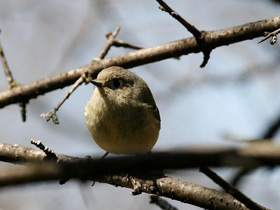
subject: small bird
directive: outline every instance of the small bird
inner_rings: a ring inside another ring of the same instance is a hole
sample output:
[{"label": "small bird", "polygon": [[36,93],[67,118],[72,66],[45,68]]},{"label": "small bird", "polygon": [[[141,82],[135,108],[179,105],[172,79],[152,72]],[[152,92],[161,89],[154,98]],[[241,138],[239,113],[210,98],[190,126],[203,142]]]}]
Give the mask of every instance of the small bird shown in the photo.
[{"label": "small bird", "polygon": [[112,66],[101,71],[98,75],[96,81],[91,81],[96,87],[92,95],[85,108],[84,116],[88,128],[93,138],[98,145],[108,153],[121,154],[138,154],[150,152],[153,147],[156,143],[159,135],[160,127],[160,115],[151,91],[145,81],[135,74],[130,71],[118,66]]}]

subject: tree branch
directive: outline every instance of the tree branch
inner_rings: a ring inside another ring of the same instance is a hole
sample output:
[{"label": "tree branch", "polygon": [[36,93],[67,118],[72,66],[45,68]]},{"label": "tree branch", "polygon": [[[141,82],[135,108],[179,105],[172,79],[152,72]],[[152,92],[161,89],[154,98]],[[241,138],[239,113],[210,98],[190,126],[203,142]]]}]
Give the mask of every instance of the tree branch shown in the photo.
[{"label": "tree branch", "polygon": [[[280,165],[280,145],[274,143],[269,141],[265,142],[261,142],[251,143],[244,147],[232,148],[201,147],[197,149],[177,150],[169,151],[168,153],[164,152],[154,152],[148,155],[142,155],[133,157],[129,156],[124,156],[117,158],[108,157],[105,159],[101,159],[95,160],[87,159],[87,162],[93,161],[96,165],[98,163],[104,173],[106,167],[102,164],[109,164],[111,168],[106,168],[107,172],[124,172],[119,170],[120,166],[124,170],[129,170],[133,169],[137,170],[166,169],[172,169],[193,168],[205,166],[219,167],[256,166],[269,166]],[[0,143],[0,161],[19,163],[39,160],[43,160],[46,158],[46,154],[42,151],[38,151],[31,148],[21,146],[17,144]],[[73,157],[62,155],[58,153],[55,153],[59,162],[80,161],[85,160],[81,158],[72,159]]]},{"label": "tree branch", "polygon": [[159,9],[168,13],[169,14],[184,26],[188,31],[192,33],[195,38],[196,38],[197,42],[200,42],[202,37],[201,36],[201,31],[197,29],[194,25],[191,24],[182,17],[175,11],[162,0],[155,0],[160,4]]},{"label": "tree branch", "polygon": [[[0,186],[7,186],[32,182],[56,180],[67,178],[75,178],[81,180],[94,180],[99,182],[133,189],[132,183],[128,181],[126,174],[128,172],[134,175],[134,179],[141,184],[139,187],[141,191],[147,193],[165,197],[195,205],[203,208],[212,209],[243,209],[249,210],[244,205],[227,193],[220,192],[216,190],[207,188],[170,177],[164,177],[160,175],[149,174],[149,170],[165,166],[173,168],[178,168],[183,165],[192,167],[200,164],[202,160],[196,159],[205,153],[212,154],[213,159],[219,159],[221,163],[234,162],[236,157],[230,161],[227,161],[226,155],[229,151],[228,149],[214,150],[209,150],[209,148],[186,153],[184,157],[183,154],[163,154],[159,153],[152,156],[123,157],[92,160],[86,160],[74,157],[67,156],[56,153],[56,157],[60,158],[59,164],[53,161],[51,162],[47,161],[43,163],[42,162],[47,156],[43,151],[12,144],[0,143],[0,160],[4,161],[20,163],[38,161],[26,167],[14,168],[1,168],[0,173]],[[220,154],[224,154],[225,158],[221,160],[222,157],[215,156],[214,153]],[[202,159],[211,159],[207,155]],[[242,149],[240,151],[247,151]],[[124,172],[124,175],[120,174]]]},{"label": "tree branch", "polygon": [[120,26],[118,26],[113,33],[110,32],[106,34],[107,40],[106,44],[102,51],[98,54],[98,59],[102,59],[100,60],[104,59],[114,42],[115,38],[118,34],[120,30]]},{"label": "tree branch", "polygon": [[[59,122],[58,117],[56,113],[63,104],[78,87],[84,82],[89,83],[92,79],[89,75],[87,71],[86,71],[78,78],[72,86],[66,93],[65,95],[58,103],[53,109],[45,113],[42,113],[41,116],[42,117],[46,119],[46,121],[52,120],[54,124],[59,124]],[[107,41],[104,47],[98,55],[99,56],[93,60],[102,60],[106,56],[114,42],[115,37],[117,36],[120,30],[120,26],[118,26],[113,33],[109,32],[107,33],[106,38],[107,36]]]},{"label": "tree branch", "polygon": [[197,42],[202,48],[203,55],[204,55],[202,64],[200,66],[201,68],[205,67],[207,63],[210,58],[210,54],[212,50],[213,49],[211,49],[204,47],[204,45],[205,31],[201,31],[197,29],[194,25],[191,24],[182,17],[175,11],[162,0],[155,0],[160,4],[159,9],[168,13],[185,27],[188,31],[192,33],[195,38]]},{"label": "tree branch", "polygon": [[262,206],[253,201],[252,200],[237,189],[232,186],[213,171],[207,167],[201,167],[200,170],[202,172],[208,176],[210,178],[216,183],[221,186],[224,190],[233,196],[248,207],[249,209],[258,210],[269,210],[269,209]]},{"label": "tree branch", "polygon": [[[5,75],[9,84],[9,88],[10,90],[16,87],[19,87],[20,85],[14,78],[10,69],[6,58],[4,52],[1,42],[0,43],[0,56],[4,70]],[[26,120],[26,105],[28,102],[28,100],[27,100],[19,103],[20,108],[21,112],[22,120],[24,123]]]},{"label": "tree branch", "polygon": [[[8,91],[4,91],[0,93],[0,108],[4,107],[10,104],[16,103],[34,98],[50,91],[65,87],[73,83],[85,72],[89,72],[93,79],[94,79],[101,70],[107,67],[115,65],[121,66],[125,68],[129,68],[166,59],[199,52],[203,49],[199,46],[194,37],[192,37],[153,47],[138,50],[114,57],[98,61],[94,60],[87,64],[78,68],[50,77],[45,78],[13,89]],[[265,20],[249,23],[242,25],[225,29],[214,31],[209,31],[205,32],[205,41],[204,46],[210,49],[231,44],[242,41],[259,37],[263,35],[264,31],[272,31],[278,29],[280,26],[280,16],[276,16]]]}]

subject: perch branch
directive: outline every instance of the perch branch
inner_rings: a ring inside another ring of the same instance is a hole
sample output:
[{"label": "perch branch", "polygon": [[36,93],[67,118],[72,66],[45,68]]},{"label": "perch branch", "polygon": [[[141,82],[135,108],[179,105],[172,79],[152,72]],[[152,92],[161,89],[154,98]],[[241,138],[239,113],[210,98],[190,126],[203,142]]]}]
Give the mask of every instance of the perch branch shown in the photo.
[{"label": "perch branch", "polygon": [[[270,148],[274,151],[267,151],[260,156],[258,151],[253,148],[225,149],[201,148],[198,150],[192,150],[181,153],[157,153],[151,156],[149,155],[141,157],[128,157],[87,160],[63,155],[56,153],[56,156],[61,160],[59,164],[47,161],[39,163],[37,162],[45,160],[46,155],[43,151],[12,144],[0,143],[0,159],[4,161],[20,163],[37,161],[26,168],[1,168],[0,173],[0,186],[6,186],[25,183],[60,179],[67,178],[75,178],[81,180],[94,180],[100,182],[130,188],[134,186],[127,180],[127,176],[119,173],[125,173],[135,174],[134,179],[140,183],[141,192],[152,194],[169,198],[195,205],[203,208],[214,209],[249,209],[229,194],[190,183],[170,177],[157,176],[149,175],[148,171],[157,168],[185,168],[198,166],[203,162],[207,160],[217,160],[219,164],[232,165],[236,165],[236,159],[238,164],[244,164],[244,159],[247,163],[249,157],[254,153],[259,162],[265,154],[269,155],[274,154],[279,158],[279,145],[277,153],[274,147]],[[210,161],[210,165],[216,165],[215,163]],[[239,151],[239,155],[235,151]],[[201,160],[200,156],[204,156]],[[244,158],[240,160],[240,156]]]}]

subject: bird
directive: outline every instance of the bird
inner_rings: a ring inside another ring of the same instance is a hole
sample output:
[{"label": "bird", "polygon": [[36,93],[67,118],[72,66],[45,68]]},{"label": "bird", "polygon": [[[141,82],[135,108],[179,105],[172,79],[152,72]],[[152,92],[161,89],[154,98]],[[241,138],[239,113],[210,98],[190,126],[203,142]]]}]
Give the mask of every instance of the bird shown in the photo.
[{"label": "bird", "polygon": [[90,82],[96,86],[91,97],[85,107],[84,115],[86,124],[93,138],[99,147],[106,151],[105,156],[109,153],[118,154],[125,154],[129,155],[136,154],[144,154],[150,152],[158,140],[161,123],[160,114],[150,88],[144,80],[134,73],[128,70],[118,66],[114,66],[104,69],[97,75],[97,79]]}]

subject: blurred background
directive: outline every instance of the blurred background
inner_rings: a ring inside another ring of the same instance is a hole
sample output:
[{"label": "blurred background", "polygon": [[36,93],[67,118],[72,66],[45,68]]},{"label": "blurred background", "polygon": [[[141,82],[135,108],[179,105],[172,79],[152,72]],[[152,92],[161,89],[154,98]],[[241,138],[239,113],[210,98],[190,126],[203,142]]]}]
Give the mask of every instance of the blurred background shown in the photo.
[{"label": "blurred background", "polygon": [[[211,53],[211,57],[205,68],[199,68],[204,56],[200,53],[181,57],[180,60],[171,59],[130,69],[144,79],[149,85],[157,102],[162,117],[162,126],[159,140],[154,149],[163,151],[172,148],[184,148],[214,145],[220,146],[241,145],[224,139],[225,135],[240,139],[251,139],[261,137],[271,123],[280,117],[280,43],[272,46],[267,42],[258,45],[259,38],[228,46],[217,48]],[[121,31],[117,38],[145,47],[153,46],[191,36],[187,30],[167,14],[159,10],[157,1],[118,0],[82,0],[70,1],[64,0],[56,1],[16,0],[12,1],[0,0],[0,28],[2,32],[0,37],[9,65],[16,80],[22,84],[25,84],[72,69],[85,64],[96,57],[106,42],[105,34],[121,24]],[[27,107],[27,122],[22,122],[18,105],[11,105],[0,110],[0,141],[30,146],[30,138],[41,140],[56,152],[81,157],[88,155],[96,156],[104,153],[93,141],[86,127],[83,116],[84,107],[93,91],[93,85],[82,85],[66,102],[58,112],[60,124],[55,125],[40,118],[40,114],[53,108],[70,87],[54,91],[30,101]],[[78,209],[82,210],[93,209],[159,209],[149,203],[149,196],[145,194],[134,197],[130,195],[130,190],[97,183],[92,188],[90,182],[86,183],[71,180],[62,186],[55,182],[5,188],[0,189],[0,209],[20,210],[45,209]],[[207,1],[203,0],[173,1],[166,1],[170,6],[200,30],[216,30],[268,18],[279,15],[280,4],[272,1],[262,0],[230,0],[226,1],[218,0]],[[279,208],[280,191],[277,187],[280,181],[280,169],[274,168],[273,170],[259,169],[245,177],[238,185],[239,189],[254,200],[267,207],[274,209]],[[171,176],[212,188],[219,189],[211,180],[196,170],[187,170],[169,174]],[[229,181],[237,173],[237,169],[221,169],[216,171]],[[4,91],[9,87],[0,64],[0,91]],[[200,209],[200,208],[174,201],[169,201],[180,209]],[[113,48],[106,57],[125,53],[130,50],[118,48]]]}]

